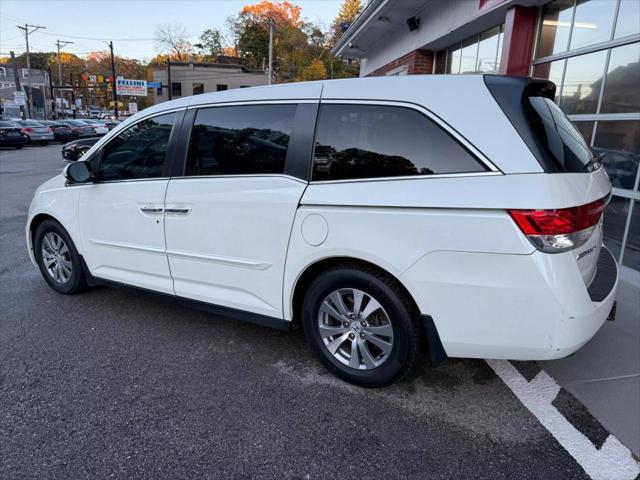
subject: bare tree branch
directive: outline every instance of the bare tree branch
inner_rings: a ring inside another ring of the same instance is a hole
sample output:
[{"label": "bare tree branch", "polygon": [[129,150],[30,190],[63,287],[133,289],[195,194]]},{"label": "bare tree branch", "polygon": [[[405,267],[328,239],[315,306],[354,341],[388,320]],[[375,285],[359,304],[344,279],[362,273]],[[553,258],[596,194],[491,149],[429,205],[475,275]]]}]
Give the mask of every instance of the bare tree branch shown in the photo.
[{"label": "bare tree branch", "polygon": [[188,60],[189,55],[193,53],[193,46],[188,40],[188,35],[186,27],[179,23],[168,23],[157,26],[154,35],[154,45],[157,51],[163,53],[168,51],[172,55],[176,57],[180,61],[184,62]]}]

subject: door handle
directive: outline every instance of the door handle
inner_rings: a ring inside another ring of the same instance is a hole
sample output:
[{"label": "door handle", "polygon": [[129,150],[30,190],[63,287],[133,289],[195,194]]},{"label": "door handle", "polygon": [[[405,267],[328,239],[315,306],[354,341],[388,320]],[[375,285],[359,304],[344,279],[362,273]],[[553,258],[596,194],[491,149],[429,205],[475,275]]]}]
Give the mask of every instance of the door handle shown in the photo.
[{"label": "door handle", "polygon": [[139,208],[142,213],[149,214],[154,214],[163,213],[165,209],[161,206],[157,205],[140,205]]},{"label": "door handle", "polygon": [[164,209],[165,214],[166,213],[181,214],[185,215],[190,213],[191,209],[190,207],[168,207]]}]

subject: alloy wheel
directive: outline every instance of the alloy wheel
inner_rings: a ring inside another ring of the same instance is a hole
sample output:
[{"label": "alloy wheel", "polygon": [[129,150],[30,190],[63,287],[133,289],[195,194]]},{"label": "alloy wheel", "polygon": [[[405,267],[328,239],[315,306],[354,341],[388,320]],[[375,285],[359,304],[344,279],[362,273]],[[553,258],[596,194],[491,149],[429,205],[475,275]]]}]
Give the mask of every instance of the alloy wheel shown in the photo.
[{"label": "alloy wheel", "polygon": [[392,350],[394,334],[393,326],[388,315],[382,306],[374,297],[361,290],[352,288],[337,289],[327,295],[321,304],[318,314],[318,324],[319,332],[325,347],[334,358],[343,364],[355,369],[368,370],[381,366],[388,358]]},{"label": "alloy wheel", "polygon": [[72,263],[69,249],[63,239],[58,233],[49,231],[43,238],[41,248],[42,260],[45,268],[48,274],[56,283],[63,284],[67,283],[71,277],[72,273]]}]

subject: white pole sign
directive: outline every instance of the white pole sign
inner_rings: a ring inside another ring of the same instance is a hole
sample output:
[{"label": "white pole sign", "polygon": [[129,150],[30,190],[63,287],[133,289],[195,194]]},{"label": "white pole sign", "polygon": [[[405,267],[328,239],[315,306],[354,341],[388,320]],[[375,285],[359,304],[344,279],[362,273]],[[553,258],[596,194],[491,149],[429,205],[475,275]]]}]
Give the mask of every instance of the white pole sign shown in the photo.
[{"label": "white pole sign", "polygon": [[116,91],[117,95],[130,96],[147,96],[147,84],[146,80],[137,80],[133,79],[117,78],[116,81]]}]

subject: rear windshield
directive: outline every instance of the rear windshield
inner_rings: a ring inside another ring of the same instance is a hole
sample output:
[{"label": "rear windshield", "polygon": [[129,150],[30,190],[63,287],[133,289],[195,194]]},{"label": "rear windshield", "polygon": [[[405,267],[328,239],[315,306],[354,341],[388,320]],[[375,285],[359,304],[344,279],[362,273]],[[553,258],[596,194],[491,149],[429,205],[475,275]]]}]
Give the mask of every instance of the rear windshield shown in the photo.
[{"label": "rear windshield", "polygon": [[526,98],[529,105],[529,121],[539,140],[548,152],[560,171],[569,172],[582,172],[587,171],[593,157],[593,153],[581,134],[552,99],[540,96],[533,96]]}]

